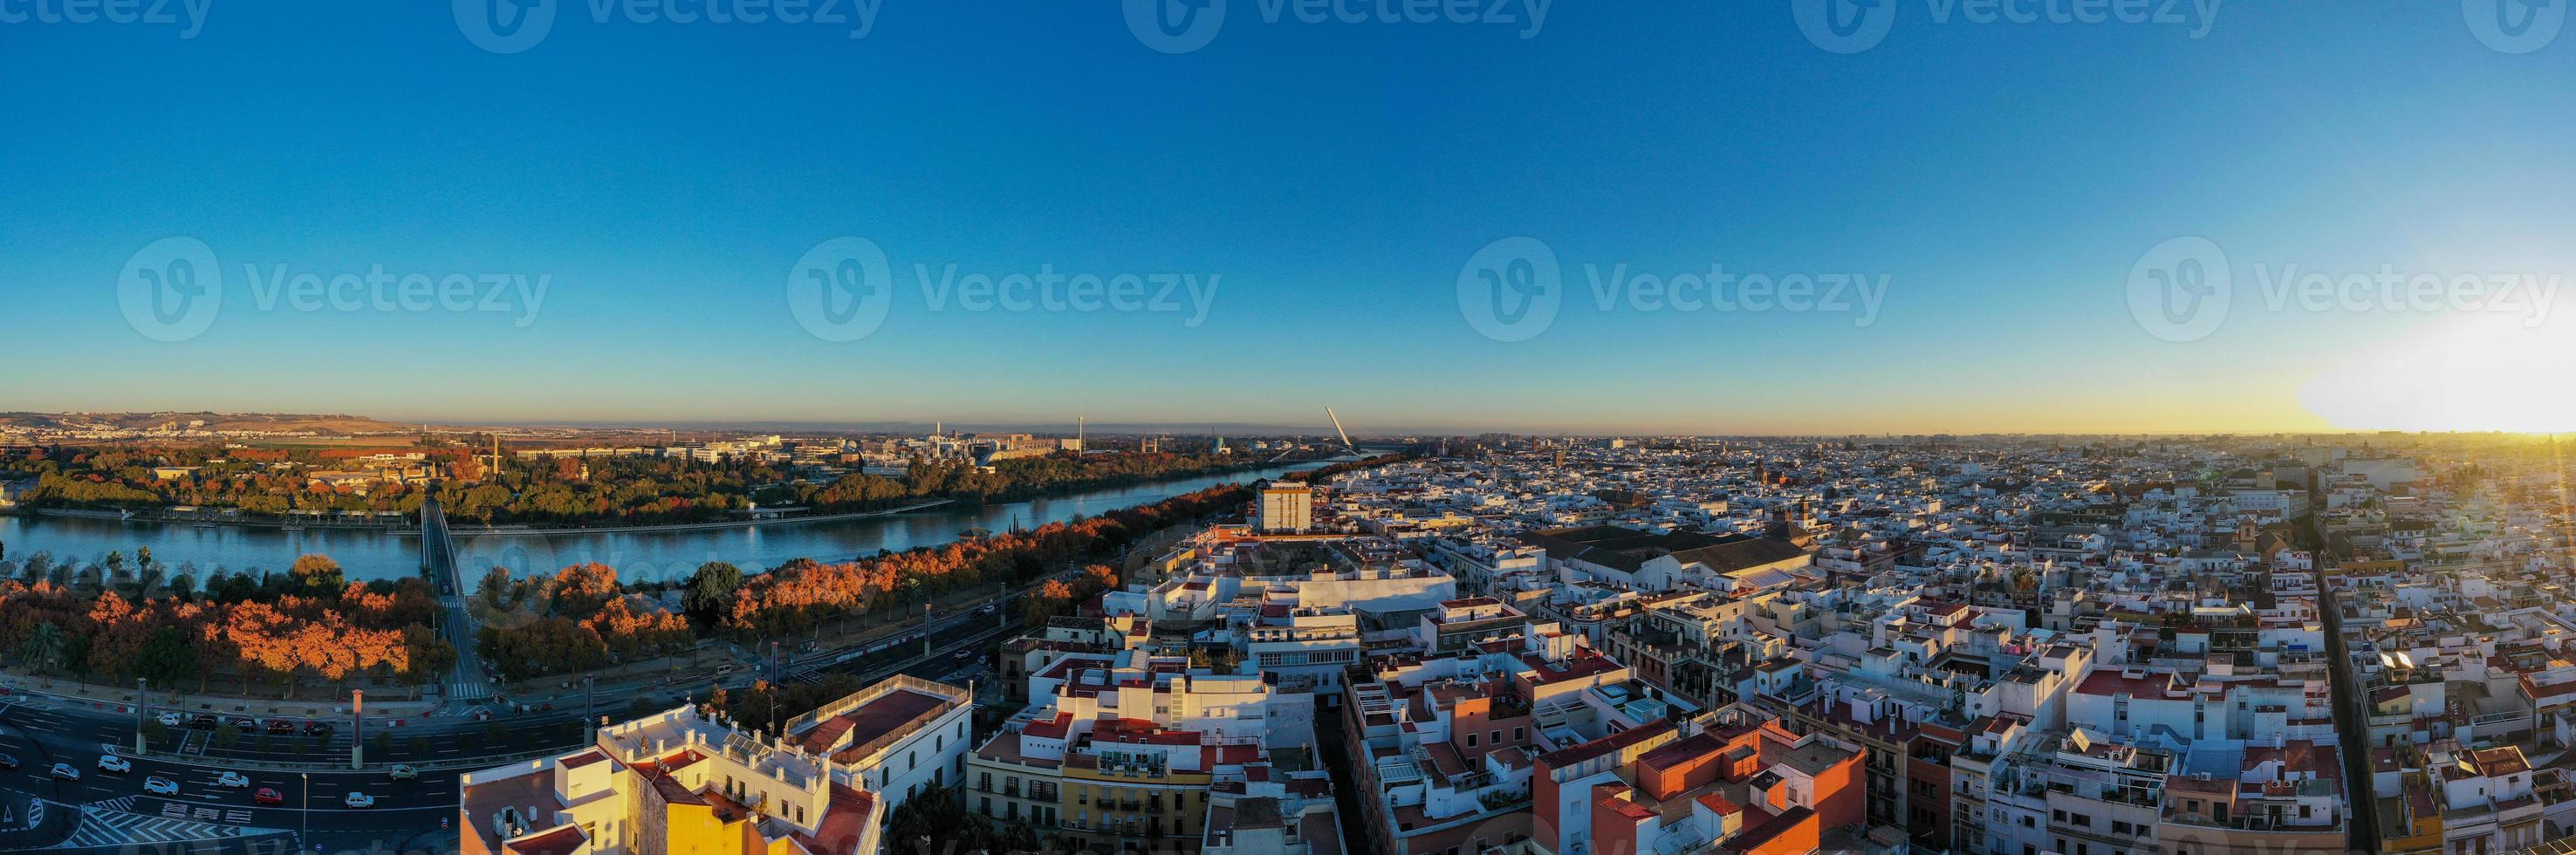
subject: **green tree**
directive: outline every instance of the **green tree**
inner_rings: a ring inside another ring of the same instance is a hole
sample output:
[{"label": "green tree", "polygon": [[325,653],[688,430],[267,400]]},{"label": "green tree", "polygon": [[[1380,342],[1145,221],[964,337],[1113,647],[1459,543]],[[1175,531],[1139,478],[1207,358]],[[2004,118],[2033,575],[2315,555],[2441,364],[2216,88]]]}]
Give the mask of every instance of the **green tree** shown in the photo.
[{"label": "green tree", "polygon": [[20,645],[19,654],[22,659],[36,667],[40,674],[48,674],[65,660],[69,649],[69,641],[60,627],[49,621],[40,624],[33,628],[26,640]]},{"label": "green tree", "polygon": [[289,575],[302,594],[336,598],[345,588],[346,584],[344,571],[332,558],[317,554],[306,554],[297,558],[290,568]]},{"label": "green tree", "polygon": [[736,565],[720,561],[710,561],[697,568],[688,581],[683,597],[683,612],[694,624],[703,629],[718,626],[730,609],[735,591],[742,585],[743,573]]},{"label": "green tree", "polygon": [[176,687],[197,676],[197,652],[178,628],[165,625],[157,628],[138,652],[134,666],[135,672],[159,686]]}]

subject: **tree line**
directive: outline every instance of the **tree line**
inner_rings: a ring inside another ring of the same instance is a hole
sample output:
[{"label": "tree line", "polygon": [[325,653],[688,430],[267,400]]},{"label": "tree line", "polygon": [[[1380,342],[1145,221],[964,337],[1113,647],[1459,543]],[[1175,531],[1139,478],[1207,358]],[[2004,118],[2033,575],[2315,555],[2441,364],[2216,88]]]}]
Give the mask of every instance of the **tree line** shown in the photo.
[{"label": "tree line", "polygon": [[367,583],[345,581],[339,567],[326,556],[305,555],[285,575],[242,589],[227,581],[201,593],[175,588],[146,589],[132,598],[114,588],[88,592],[46,581],[0,580],[0,650],[12,651],[15,661],[41,675],[75,675],[118,682],[141,676],[164,688],[206,690],[215,677],[232,677],[244,694],[256,683],[269,685],[291,698],[298,683],[316,679],[343,686],[352,676],[371,675],[425,684],[453,666],[455,651],[430,628],[439,609],[431,588],[422,579]]}]

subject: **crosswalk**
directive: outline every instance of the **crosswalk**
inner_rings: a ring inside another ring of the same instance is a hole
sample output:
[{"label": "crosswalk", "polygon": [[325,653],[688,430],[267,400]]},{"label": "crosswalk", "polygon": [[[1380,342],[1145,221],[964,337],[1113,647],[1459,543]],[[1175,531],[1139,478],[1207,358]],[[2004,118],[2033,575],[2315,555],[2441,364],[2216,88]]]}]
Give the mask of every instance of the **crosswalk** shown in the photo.
[{"label": "crosswalk", "polygon": [[165,808],[165,815],[171,807],[179,809],[178,815],[153,816],[108,808],[116,803],[131,808],[133,801],[122,799],[100,804],[82,812],[78,826],[58,848],[118,848],[143,845],[226,839],[273,832],[267,829],[250,829],[238,824],[250,820],[248,812],[203,808],[192,811],[185,805],[173,804]]},{"label": "crosswalk", "polygon": [[480,682],[457,682],[448,684],[447,691],[449,701],[466,701],[487,697],[492,694],[487,684]]}]

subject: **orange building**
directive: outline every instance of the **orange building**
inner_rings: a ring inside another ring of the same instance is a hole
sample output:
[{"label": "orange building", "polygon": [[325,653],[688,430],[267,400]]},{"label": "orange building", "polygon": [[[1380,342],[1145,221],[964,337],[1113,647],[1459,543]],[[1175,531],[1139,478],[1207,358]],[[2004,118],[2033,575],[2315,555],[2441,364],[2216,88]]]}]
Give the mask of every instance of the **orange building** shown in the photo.
[{"label": "orange building", "polygon": [[1696,733],[1641,753],[1634,762],[1583,780],[1592,799],[1588,818],[1596,855],[1630,855],[1713,846],[1720,853],[1785,853],[1813,851],[1823,846],[1825,831],[1859,823],[1864,819],[1862,776],[1866,750],[1822,734],[1794,735],[1769,721],[1753,726],[1740,725]]}]

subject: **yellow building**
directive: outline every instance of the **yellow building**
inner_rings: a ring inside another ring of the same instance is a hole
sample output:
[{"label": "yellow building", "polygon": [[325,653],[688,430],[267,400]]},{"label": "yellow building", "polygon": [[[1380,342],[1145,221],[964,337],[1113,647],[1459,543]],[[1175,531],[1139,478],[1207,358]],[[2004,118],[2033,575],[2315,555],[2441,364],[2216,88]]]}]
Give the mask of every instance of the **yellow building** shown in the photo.
[{"label": "yellow building", "polygon": [[1079,841],[1078,846],[1104,851],[1198,852],[1213,778],[1209,772],[1170,768],[1151,754],[1129,756],[1114,754],[1068,754],[1061,771],[1059,814],[1064,835]]}]

